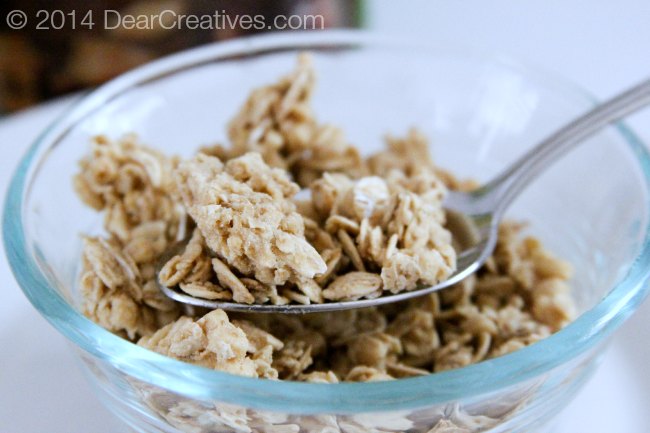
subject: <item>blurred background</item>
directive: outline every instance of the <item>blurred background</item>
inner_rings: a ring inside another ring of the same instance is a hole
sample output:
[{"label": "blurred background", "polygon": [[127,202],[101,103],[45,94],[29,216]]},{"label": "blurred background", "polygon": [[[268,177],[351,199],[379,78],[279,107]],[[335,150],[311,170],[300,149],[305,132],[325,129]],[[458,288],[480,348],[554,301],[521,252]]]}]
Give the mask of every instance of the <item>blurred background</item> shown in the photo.
[{"label": "blurred background", "polygon": [[[274,26],[273,19],[277,16],[318,16],[317,29],[337,27],[358,27],[361,22],[361,0],[309,0],[301,1],[221,0],[217,1],[197,0],[76,0],[2,0],[0,7],[0,17],[6,17],[10,12],[18,10],[25,13],[28,20],[23,28],[14,30],[6,19],[0,20],[0,111],[11,112],[59,95],[100,84],[132,68],[161,56],[190,47],[264,31],[277,31],[287,23],[281,22]],[[181,15],[210,16],[217,12],[234,19],[246,15],[263,17],[269,25],[262,29],[220,21],[212,22],[226,25],[207,25],[202,28],[190,28],[184,25],[175,25],[174,18]],[[155,21],[133,27],[123,18],[162,15],[161,24]],[[314,26],[299,26],[301,19],[295,18],[292,26],[309,28]]]},{"label": "blurred background", "polygon": [[[646,53],[650,42],[650,0],[547,0],[543,2],[502,0],[412,0],[408,2],[389,0],[60,0],[2,0],[0,7],[0,114],[14,112],[60,95],[95,86],[129,69],[158,57],[193,46],[265,31],[280,31],[272,20],[278,16],[319,17],[317,23],[294,21],[295,28],[310,29],[363,27],[386,33],[409,34],[422,39],[448,40],[498,51],[538,64],[576,81],[601,99],[650,74],[650,56]],[[111,10],[110,18],[158,14],[162,11],[198,15],[218,13],[232,18],[243,15],[262,16],[269,25],[262,29],[236,25],[202,29],[174,28],[169,21],[143,29],[129,29],[110,20],[103,22],[104,12]],[[28,20],[22,29],[12,29],[4,18],[15,9],[24,12]],[[637,116],[632,124],[650,134],[650,114]],[[89,11],[93,20],[85,20]]]}]

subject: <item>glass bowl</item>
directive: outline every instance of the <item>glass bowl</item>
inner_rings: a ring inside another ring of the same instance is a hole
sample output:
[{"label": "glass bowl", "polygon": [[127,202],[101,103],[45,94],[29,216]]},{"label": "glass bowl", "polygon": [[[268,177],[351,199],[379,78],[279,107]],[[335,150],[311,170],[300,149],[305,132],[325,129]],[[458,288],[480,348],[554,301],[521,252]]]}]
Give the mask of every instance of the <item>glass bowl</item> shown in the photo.
[{"label": "glass bowl", "polygon": [[24,292],[40,313],[71,341],[102,401],[137,432],[398,432],[527,432],[544,430],[595,370],[608,337],[637,307],[647,293],[650,268],[649,216],[650,158],[642,144],[620,123],[587,140],[544,174],[514,203],[509,215],[530,222],[530,231],[543,240],[550,250],[573,263],[576,271],[572,282],[580,314],[575,321],[553,336],[516,352],[463,368],[421,377],[374,383],[314,384],[253,379],[226,374],[183,363],[143,349],[97,326],[77,310],[76,282],[80,260],[80,232],[101,232],[101,216],[82,205],[72,189],[71,178],[94,133],[117,137],[135,131],[144,142],[170,153],[190,155],[198,146],[224,140],[226,122],[253,87],[269,82],[293,68],[297,51],[313,51],[319,77],[314,108],[320,119],[344,127],[350,140],[367,152],[380,148],[384,132],[400,134],[415,124],[432,138],[434,156],[440,165],[458,174],[485,181],[552,130],[595,104],[590,96],[571,83],[503,57],[451,46],[399,41],[348,31],[274,35],[207,46],[169,57],[128,73],[91,93],[43,133],[24,158],[11,183],[4,211],[4,240],[11,266]]}]

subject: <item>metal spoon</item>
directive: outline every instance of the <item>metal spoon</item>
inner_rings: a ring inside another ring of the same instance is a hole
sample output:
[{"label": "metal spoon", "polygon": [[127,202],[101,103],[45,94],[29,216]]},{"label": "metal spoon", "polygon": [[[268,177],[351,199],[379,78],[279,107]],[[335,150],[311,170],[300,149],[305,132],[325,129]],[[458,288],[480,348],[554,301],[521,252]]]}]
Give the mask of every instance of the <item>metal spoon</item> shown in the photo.
[{"label": "metal spoon", "polygon": [[[205,300],[190,296],[174,289],[160,285],[160,289],[169,297],[179,302],[195,306],[233,311],[264,313],[293,313],[297,314],[341,310],[374,306],[413,298],[437,291],[457,283],[479,269],[493,252],[496,242],[498,225],[506,209],[528,184],[557,159],[581,142],[609,124],[650,104],[650,79],[635,86],[591,110],[560,129],[527,152],[502,173],[479,189],[469,193],[449,192],[444,203],[449,215],[450,229],[455,238],[462,238],[457,261],[457,270],[450,278],[436,285],[419,288],[415,290],[371,299],[303,305],[292,304],[288,305],[246,304]],[[177,252],[171,250],[161,261],[161,266]]]}]

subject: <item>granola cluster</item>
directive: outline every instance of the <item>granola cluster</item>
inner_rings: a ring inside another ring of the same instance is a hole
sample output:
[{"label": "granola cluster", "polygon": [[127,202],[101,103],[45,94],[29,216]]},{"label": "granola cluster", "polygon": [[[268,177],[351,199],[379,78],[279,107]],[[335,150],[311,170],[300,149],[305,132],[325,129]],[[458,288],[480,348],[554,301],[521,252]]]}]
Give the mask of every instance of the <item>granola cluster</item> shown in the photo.
[{"label": "granola cluster", "polygon": [[[336,257],[344,255],[350,260],[355,272],[337,276],[322,294],[327,300],[348,300],[381,296],[383,290],[393,293],[415,289],[419,284],[428,285],[436,284],[450,276],[455,269],[456,256],[450,232],[444,227],[445,219],[442,202],[446,189],[440,180],[432,173],[424,173],[410,179],[392,176],[385,180],[377,176],[369,176],[354,180],[343,174],[326,174],[311,184],[314,212],[316,221],[312,221],[312,238],[317,239],[334,238],[331,245],[338,245],[343,254],[337,252]],[[335,270],[338,263],[331,264]]]},{"label": "granola cluster", "polygon": [[310,104],[315,86],[315,74],[309,54],[300,54],[296,69],[288,75],[280,79],[277,83],[253,90],[239,111],[228,125],[228,135],[232,146],[215,145],[201,150],[223,160],[231,159],[249,152],[258,152],[269,166],[280,168],[290,172],[299,185],[306,186],[326,172],[347,172],[361,174],[366,170],[359,152],[356,147],[348,143],[342,130],[332,125],[319,123],[316,119]]},{"label": "granola cluster", "polygon": [[[115,141],[97,136],[73,181],[82,201],[104,214],[105,236],[85,236],[80,288],[84,313],[103,327],[156,352],[203,367],[253,377],[326,383],[390,380],[457,368],[514,351],[543,338],[563,327],[574,315],[569,288],[570,267],[547,252],[536,238],[522,236],[523,224],[503,223],[494,255],[478,273],[447,289],[410,301],[381,307],[301,316],[228,314],[221,310],[189,309],[163,296],[155,281],[197,297],[242,303],[303,304],[373,298],[443,281],[455,271],[456,253],[442,202],[448,189],[470,190],[475,184],[459,180],[434,165],[425,136],[413,129],[404,138],[388,137],[386,149],[364,159],[335,126],[318,124],[310,105],[315,79],[309,58],[301,55],[296,70],[273,85],[254,90],[227,128],[231,145],[205,148],[189,160],[172,159],[139,143],[133,135]],[[189,417],[194,408],[177,405],[170,419]],[[344,431],[365,431],[356,419]],[[434,431],[446,431],[449,420],[442,420]],[[283,422],[282,431],[297,431]]]},{"label": "granola cluster", "polygon": [[164,325],[176,319],[180,313],[179,306],[161,293],[156,283],[156,270],[159,259],[182,229],[186,218],[185,210],[171,196],[172,185],[171,174],[176,161],[138,143],[134,136],[127,136],[118,141],[112,141],[102,136],[94,137],[90,154],[80,162],[80,172],[74,178],[74,187],[84,203],[99,211],[104,211],[104,227],[109,237],[85,236],[80,286],[83,313],[106,329],[132,339],[152,333]]}]

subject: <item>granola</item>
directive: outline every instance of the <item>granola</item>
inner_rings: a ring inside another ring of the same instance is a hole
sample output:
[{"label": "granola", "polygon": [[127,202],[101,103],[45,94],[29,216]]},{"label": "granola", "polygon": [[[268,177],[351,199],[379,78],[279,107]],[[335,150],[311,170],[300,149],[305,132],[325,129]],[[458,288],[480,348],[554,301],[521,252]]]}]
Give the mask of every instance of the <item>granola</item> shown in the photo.
[{"label": "granola", "polygon": [[171,174],[177,161],[139,143],[135,135],[127,135],[116,141],[111,140],[104,136],[93,137],[90,154],[79,162],[80,171],[74,178],[74,187],[80,198],[89,206],[99,211],[105,211],[105,230],[125,243],[134,237],[134,229],[147,222],[160,222],[164,224],[166,238],[171,239],[176,237],[184,217],[183,207],[170,195],[173,189]]},{"label": "granola", "polygon": [[[255,89],[228,126],[230,145],[205,148],[192,158],[183,160],[166,156],[141,144],[133,135],[118,140],[96,137],[73,182],[83,202],[104,214],[105,236],[84,236],[80,285],[83,313],[103,327],[158,353],[211,369],[253,377],[321,383],[392,380],[458,368],[512,352],[547,337],[563,327],[576,315],[569,287],[571,267],[548,252],[537,239],[525,236],[522,223],[503,222],[494,254],[478,272],[450,288],[406,302],[374,308],[299,316],[228,314],[221,310],[187,309],[161,294],[156,282],[200,298],[248,303],[314,303],[369,299],[443,281],[455,271],[456,253],[449,225],[455,223],[441,205],[448,190],[471,190],[476,183],[457,179],[434,164],[426,137],[414,128],[404,137],[386,137],[387,149],[363,159],[338,128],[318,123],[310,105],[316,79],[309,58],[301,55],[296,70],[273,85]],[[413,425],[406,417],[384,422],[376,418],[351,417],[296,420],[222,406],[198,408],[182,400],[160,410],[166,421],[186,431],[300,431],[403,431]],[[474,431],[494,421],[486,416],[463,418],[455,408],[421,431]]]},{"label": "granola", "polygon": [[256,299],[231,270],[230,266],[244,276],[253,277],[262,284],[277,286],[291,281],[312,300],[316,301],[321,297],[318,289],[315,294],[307,291],[313,287],[302,283],[325,271],[327,266],[316,250],[305,240],[303,219],[295,210],[295,205],[288,199],[298,191],[298,186],[291,182],[285,172],[268,167],[257,153],[248,153],[223,164],[217,158],[202,154],[189,161],[182,162],[175,174],[178,190],[188,213],[196,224],[211,251],[219,258],[212,258],[213,268],[221,284],[232,290],[235,302],[253,303]]},{"label": "granola", "polygon": [[339,172],[362,173],[366,171],[358,149],[347,142],[341,129],[331,125],[318,123],[310,105],[316,79],[310,56],[303,54],[298,57],[298,65],[292,73],[280,79],[277,83],[253,90],[239,111],[228,125],[228,134],[232,145],[228,147],[218,145],[204,149],[205,152],[218,157],[222,160],[228,160],[250,152],[258,152],[269,165],[290,171],[301,186],[307,186],[325,172]]},{"label": "granola", "polygon": [[157,331],[153,335],[142,337],[137,344],[162,354],[200,366],[246,376],[256,377],[277,378],[278,372],[270,366],[271,353],[284,347],[282,342],[249,323],[239,322],[237,324],[231,323],[225,312],[221,310],[214,310],[197,320],[184,316]]},{"label": "granola", "polygon": [[80,286],[82,309],[86,315],[107,329],[131,339],[150,334],[179,316],[180,307],[161,293],[155,283],[157,262],[173,240],[181,233],[185,224],[185,211],[172,196],[171,173],[176,161],[138,142],[135,136],[129,134],[116,142],[101,135],[93,139],[90,155],[80,161],[80,171],[74,178],[74,186],[83,202],[95,209],[105,211],[104,224],[108,237],[84,237]]}]

